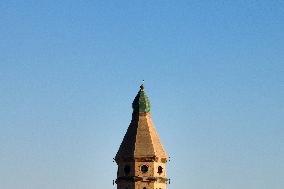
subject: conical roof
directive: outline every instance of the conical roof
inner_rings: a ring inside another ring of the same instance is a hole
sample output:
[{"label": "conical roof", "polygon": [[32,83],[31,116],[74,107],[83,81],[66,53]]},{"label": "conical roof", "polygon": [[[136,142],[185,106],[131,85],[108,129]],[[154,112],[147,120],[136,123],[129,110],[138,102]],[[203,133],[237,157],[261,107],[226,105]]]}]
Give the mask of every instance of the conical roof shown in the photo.
[{"label": "conical roof", "polygon": [[134,100],[132,104],[133,109],[132,118],[131,122],[124,137],[119,149],[114,160],[118,161],[123,159],[148,158],[161,158],[166,159],[167,155],[160,141],[160,139],[152,121],[150,113],[150,104],[149,99],[146,94],[144,90],[144,86],[142,84],[139,91]]}]

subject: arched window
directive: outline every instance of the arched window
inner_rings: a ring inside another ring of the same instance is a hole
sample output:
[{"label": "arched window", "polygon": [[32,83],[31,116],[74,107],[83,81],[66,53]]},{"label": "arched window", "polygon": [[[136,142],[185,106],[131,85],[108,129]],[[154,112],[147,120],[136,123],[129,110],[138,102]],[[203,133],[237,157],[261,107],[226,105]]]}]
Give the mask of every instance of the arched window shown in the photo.
[{"label": "arched window", "polygon": [[125,165],[124,170],[125,175],[128,175],[130,172],[130,166],[129,165]]},{"label": "arched window", "polygon": [[158,166],[158,172],[159,174],[163,173],[163,167],[162,166]]}]

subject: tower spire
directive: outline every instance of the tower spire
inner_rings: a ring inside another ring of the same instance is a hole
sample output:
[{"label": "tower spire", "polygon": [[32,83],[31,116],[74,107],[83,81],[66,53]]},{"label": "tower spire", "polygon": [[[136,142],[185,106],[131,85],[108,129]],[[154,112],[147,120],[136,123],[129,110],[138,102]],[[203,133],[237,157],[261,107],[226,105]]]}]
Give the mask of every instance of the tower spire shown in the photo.
[{"label": "tower spire", "polygon": [[158,188],[162,189],[166,189],[167,178],[166,177],[166,164],[168,156],[165,151],[152,121],[150,113],[150,102],[148,96],[146,95],[143,83],[142,83],[138,92],[132,104],[133,112],[132,119],[118,151],[115,157],[115,160],[118,165],[117,180],[116,178],[117,189],[154,189]]}]

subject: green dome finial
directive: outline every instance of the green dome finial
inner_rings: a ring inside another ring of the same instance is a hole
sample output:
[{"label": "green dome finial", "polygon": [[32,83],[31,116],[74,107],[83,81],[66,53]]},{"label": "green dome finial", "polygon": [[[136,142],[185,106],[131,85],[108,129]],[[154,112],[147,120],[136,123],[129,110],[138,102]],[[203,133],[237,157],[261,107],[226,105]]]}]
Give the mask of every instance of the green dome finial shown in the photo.
[{"label": "green dome finial", "polygon": [[150,112],[150,103],[149,99],[144,90],[144,79],[143,82],[140,87],[140,89],[134,100],[132,104],[133,111],[136,112]]}]

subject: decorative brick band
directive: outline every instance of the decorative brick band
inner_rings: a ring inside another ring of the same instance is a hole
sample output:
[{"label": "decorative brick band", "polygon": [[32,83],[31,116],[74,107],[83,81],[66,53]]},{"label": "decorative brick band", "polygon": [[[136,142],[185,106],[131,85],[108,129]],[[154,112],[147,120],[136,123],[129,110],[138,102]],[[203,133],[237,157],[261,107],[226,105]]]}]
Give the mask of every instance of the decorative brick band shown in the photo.
[{"label": "decorative brick band", "polygon": [[152,182],[167,183],[168,179],[163,177],[145,177],[129,176],[125,176],[121,177],[118,177],[115,182],[116,182],[116,184],[120,182],[126,181],[127,182]]},{"label": "decorative brick band", "polygon": [[[137,158],[139,157],[135,158],[131,157],[125,158],[116,159],[114,160],[118,163],[119,162],[159,162],[159,159],[158,157],[154,156],[152,157],[141,157]],[[162,163],[166,163],[167,161],[167,159],[165,158],[161,158],[160,160]]]}]

